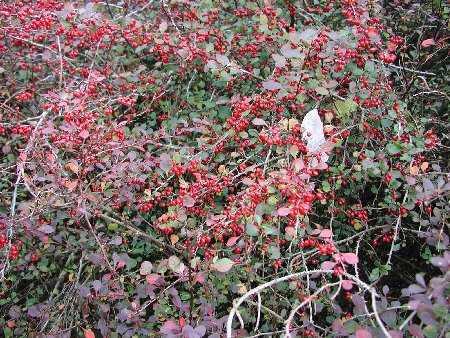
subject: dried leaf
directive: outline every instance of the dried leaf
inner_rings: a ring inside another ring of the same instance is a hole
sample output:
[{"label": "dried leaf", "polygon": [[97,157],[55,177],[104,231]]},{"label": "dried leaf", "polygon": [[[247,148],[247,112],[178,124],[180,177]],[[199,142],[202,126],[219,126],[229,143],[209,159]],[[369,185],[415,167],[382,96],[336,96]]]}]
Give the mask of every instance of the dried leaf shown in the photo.
[{"label": "dried leaf", "polygon": [[329,229],[325,229],[320,232],[319,237],[324,238],[331,238],[333,234],[332,235],[332,231]]},{"label": "dried leaf", "polygon": [[82,130],[79,134],[80,137],[84,139],[87,139],[88,138],[90,134],[89,133],[87,130]]},{"label": "dried leaf", "polygon": [[285,57],[281,55],[277,54],[272,54],[272,58],[273,58],[275,62],[275,66],[279,68],[281,68],[285,67],[287,61]]},{"label": "dried leaf", "polygon": [[77,187],[78,183],[78,181],[77,180],[71,181],[68,180],[64,182],[64,186],[71,192],[72,191]]},{"label": "dried leaf", "polygon": [[78,174],[79,170],[79,167],[77,163],[73,161],[70,162],[69,162],[65,165],[65,169],[72,172],[72,173],[77,174]]},{"label": "dried leaf", "polygon": [[225,55],[220,54],[216,54],[216,61],[220,64],[224,66],[226,66],[230,64],[230,62],[229,58]]},{"label": "dried leaf", "polygon": [[173,234],[171,235],[170,236],[170,240],[172,245],[176,244],[179,241],[179,237],[177,235]]},{"label": "dried leaf", "polygon": [[411,166],[410,169],[410,174],[414,176],[418,175],[419,173],[419,167],[417,166]]}]

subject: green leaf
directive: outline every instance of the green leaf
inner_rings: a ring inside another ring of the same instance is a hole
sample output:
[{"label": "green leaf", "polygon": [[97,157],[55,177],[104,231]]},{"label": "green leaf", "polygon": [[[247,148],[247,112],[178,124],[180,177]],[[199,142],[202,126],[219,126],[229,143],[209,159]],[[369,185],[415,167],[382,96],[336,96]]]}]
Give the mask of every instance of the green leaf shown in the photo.
[{"label": "green leaf", "polygon": [[431,325],[427,325],[423,330],[423,334],[428,338],[434,338],[438,336],[438,332],[436,327]]},{"label": "green leaf", "polygon": [[433,307],[433,311],[436,316],[443,320],[447,318],[445,317],[448,317],[448,312],[447,307],[441,304],[435,304]]},{"label": "green leaf", "polygon": [[323,96],[329,95],[329,93],[328,89],[327,89],[323,87],[318,87],[316,88],[315,89],[316,93]]},{"label": "green leaf", "polygon": [[252,223],[248,223],[246,226],[246,233],[250,236],[258,236],[259,232],[257,227]]},{"label": "green leaf", "polygon": [[267,32],[268,30],[268,19],[266,15],[265,14],[261,14],[259,18],[259,28],[261,32]]},{"label": "green leaf", "polygon": [[269,247],[268,251],[271,259],[278,259],[282,256],[281,255],[279,248],[280,247],[274,246],[273,245]]},{"label": "green leaf", "polygon": [[336,108],[336,112],[339,118],[348,118],[352,112],[356,111],[357,107],[358,107],[356,103],[351,99],[348,99],[344,100],[338,100],[334,102],[335,108]]},{"label": "green leaf", "polygon": [[369,280],[372,282],[376,280],[380,277],[380,270],[378,268],[374,268],[370,274],[369,276]]},{"label": "green leaf", "polygon": [[400,153],[402,149],[401,144],[397,143],[389,143],[386,147],[387,151],[391,154],[396,154]]}]

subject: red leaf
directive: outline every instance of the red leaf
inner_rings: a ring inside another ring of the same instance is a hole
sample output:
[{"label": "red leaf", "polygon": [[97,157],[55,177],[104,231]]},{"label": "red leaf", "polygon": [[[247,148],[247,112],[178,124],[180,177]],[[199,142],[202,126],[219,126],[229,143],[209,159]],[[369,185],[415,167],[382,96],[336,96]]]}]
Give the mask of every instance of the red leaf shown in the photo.
[{"label": "red leaf", "polygon": [[282,207],[283,208],[279,208],[277,211],[278,216],[285,216],[289,215],[291,210],[290,208]]},{"label": "red leaf", "polygon": [[356,254],[352,253],[343,253],[342,256],[343,261],[348,264],[354,265],[358,263],[359,260]]},{"label": "red leaf", "polygon": [[200,283],[198,284],[202,284],[204,283],[206,278],[205,279],[205,274],[200,272],[201,273],[197,273],[195,277],[195,282]]},{"label": "red leaf", "polygon": [[342,282],[342,286],[344,290],[348,290],[347,291],[352,289],[353,287],[353,282],[350,280],[343,280]]},{"label": "red leaf", "polygon": [[84,337],[87,338],[95,338],[95,334],[94,333],[91,329],[86,329],[88,330],[84,330]]},{"label": "red leaf", "polygon": [[161,277],[157,274],[149,274],[151,275],[147,275],[146,278],[148,284],[153,285],[157,284],[157,282],[160,278]]},{"label": "red leaf", "polygon": [[84,139],[88,138],[90,134],[89,133],[87,130],[82,130],[79,134],[80,137]]},{"label": "red leaf", "polygon": [[240,237],[238,236],[234,236],[236,237],[230,237],[227,242],[226,245],[228,247],[234,246]]},{"label": "red leaf", "polygon": [[321,268],[324,270],[332,270],[336,264],[335,262],[329,261],[325,261],[321,264]]},{"label": "red leaf", "polygon": [[324,238],[328,238],[332,237],[332,231],[329,229],[325,229],[321,231],[319,237]]},{"label": "red leaf", "polygon": [[421,46],[425,48],[435,45],[435,40],[432,38],[428,39],[427,39],[423,41],[422,40]]}]

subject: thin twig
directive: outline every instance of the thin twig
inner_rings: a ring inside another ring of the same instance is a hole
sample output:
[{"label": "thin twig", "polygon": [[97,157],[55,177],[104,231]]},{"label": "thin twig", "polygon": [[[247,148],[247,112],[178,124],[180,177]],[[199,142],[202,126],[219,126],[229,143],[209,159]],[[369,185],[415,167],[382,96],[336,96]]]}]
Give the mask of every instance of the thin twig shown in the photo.
[{"label": "thin twig", "polygon": [[86,212],[84,213],[84,217],[96,241],[99,246],[102,253],[109,269],[112,272],[114,272],[114,268],[113,267],[110,263],[105,249],[103,245],[99,239],[92,225]]},{"label": "thin twig", "polygon": [[390,265],[391,263],[392,256],[394,249],[395,243],[398,237],[399,229],[401,225],[401,217],[402,219],[401,211],[401,207],[406,201],[408,195],[408,191],[406,191],[406,192],[400,207],[399,210],[399,214],[397,220],[396,225],[394,229],[394,236],[392,241],[390,250],[388,255],[388,259],[386,263],[386,265]]},{"label": "thin twig", "polygon": [[100,214],[99,216],[104,219],[118,224],[147,239],[154,244],[163,249],[167,249],[173,253],[180,254],[184,253],[179,249],[174,246],[171,245],[163,242],[140,230],[128,224],[124,221],[121,221],[109,216],[105,214]]}]

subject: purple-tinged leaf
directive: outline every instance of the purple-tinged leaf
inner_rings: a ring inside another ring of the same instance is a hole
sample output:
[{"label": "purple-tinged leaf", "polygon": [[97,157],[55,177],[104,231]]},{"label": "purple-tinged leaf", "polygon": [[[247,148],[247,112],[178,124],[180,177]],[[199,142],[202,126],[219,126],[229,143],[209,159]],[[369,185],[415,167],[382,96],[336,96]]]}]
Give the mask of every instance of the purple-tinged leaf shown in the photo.
[{"label": "purple-tinged leaf", "polygon": [[193,207],[195,205],[195,201],[194,198],[188,195],[186,195],[182,197],[183,205],[183,206],[188,207]]},{"label": "purple-tinged leaf", "polygon": [[360,328],[356,330],[355,334],[355,338],[372,338],[372,334],[366,329]]},{"label": "purple-tinged leaf", "polygon": [[280,83],[273,80],[269,80],[262,83],[263,88],[267,90],[278,90],[282,88],[282,85]]},{"label": "purple-tinged leaf", "polygon": [[235,237],[230,237],[227,241],[226,245],[227,247],[231,247],[235,245],[238,240],[239,240],[240,236],[233,236]]},{"label": "purple-tinged leaf", "polygon": [[332,270],[336,264],[336,262],[328,261],[324,261],[321,265],[321,269],[326,270]]},{"label": "purple-tinged leaf", "polygon": [[214,270],[225,273],[226,272],[230,270],[233,267],[234,263],[233,261],[227,258],[223,258],[219,259],[211,265],[211,268]]},{"label": "purple-tinged leaf", "polygon": [[266,123],[263,119],[259,118],[255,118],[252,120],[252,124],[256,126],[261,126],[266,125]]},{"label": "purple-tinged leaf", "polygon": [[331,230],[329,229],[324,229],[320,232],[319,237],[324,238],[331,238],[333,234]]},{"label": "purple-tinged leaf", "polygon": [[172,166],[172,163],[171,158],[168,154],[164,153],[165,154],[161,154],[159,158],[159,165],[160,169],[166,172],[168,172]]},{"label": "purple-tinged leaf", "polygon": [[382,319],[387,325],[392,326],[394,325],[397,317],[396,314],[396,312],[392,310],[388,310],[390,311],[385,311],[380,314],[381,319]]},{"label": "purple-tinged leaf", "polygon": [[403,338],[403,333],[401,331],[397,330],[390,330],[388,331],[391,337],[394,338]]},{"label": "purple-tinged leaf", "polygon": [[426,283],[424,279],[423,274],[416,274],[416,280],[419,285],[424,288],[426,288]]},{"label": "purple-tinged leaf", "polygon": [[359,260],[357,255],[354,253],[343,253],[342,256],[343,261],[348,264],[353,265],[357,264]]},{"label": "purple-tinged leaf", "polygon": [[284,207],[277,209],[277,215],[280,216],[288,216],[290,214],[291,210],[291,208]]},{"label": "purple-tinged leaf", "polygon": [[342,319],[338,318],[333,321],[332,326],[333,334],[334,332],[335,336],[347,336],[348,334],[348,332],[345,328],[343,324]]},{"label": "purple-tinged leaf", "polygon": [[413,284],[409,286],[408,289],[409,294],[411,295],[419,293],[423,293],[425,290],[424,288],[416,284]]},{"label": "purple-tinged leaf", "polygon": [[37,230],[43,233],[48,234],[53,233],[55,230],[56,229],[52,226],[48,224],[43,224],[45,225],[40,226]]},{"label": "purple-tinged leaf", "polygon": [[342,286],[344,290],[348,290],[347,291],[352,289],[353,287],[353,282],[350,280],[343,280],[342,282]]},{"label": "purple-tinged leaf", "polygon": [[287,61],[285,57],[281,55],[277,54],[272,54],[272,58],[273,58],[275,62],[275,66],[279,68],[281,68],[285,67]]},{"label": "purple-tinged leaf", "polygon": [[408,328],[409,333],[414,337],[420,338],[424,338],[424,336],[422,332],[422,330],[420,326],[415,324],[410,324]]}]

